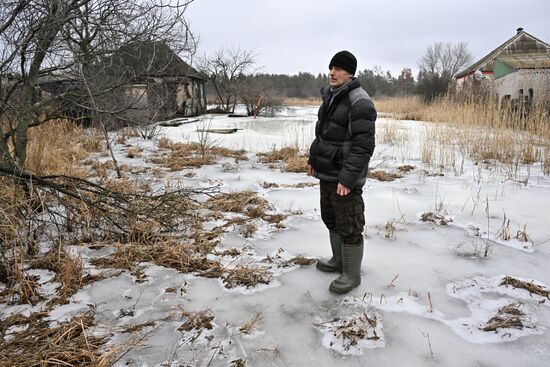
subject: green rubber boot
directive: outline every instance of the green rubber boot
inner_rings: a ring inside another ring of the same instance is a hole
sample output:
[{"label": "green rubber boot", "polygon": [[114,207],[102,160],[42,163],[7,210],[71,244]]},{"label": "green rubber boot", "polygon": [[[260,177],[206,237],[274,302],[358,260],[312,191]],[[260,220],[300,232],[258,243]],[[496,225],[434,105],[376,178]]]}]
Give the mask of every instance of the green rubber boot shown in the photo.
[{"label": "green rubber boot", "polygon": [[332,292],[340,294],[346,293],[350,291],[361,284],[361,266],[363,254],[363,250],[364,246],[362,240],[359,246],[351,246],[344,244],[342,247],[342,258],[343,270],[342,274],[331,283],[329,289]]},{"label": "green rubber boot", "polygon": [[342,260],[342,248],[343,242],[339,234],[333,231],[329,232],[331,246],[333,255],[331,259],[328,260],[318,259],[316,266],[318,270],[325,272],[338,272],[342,273],[343,269]]}]

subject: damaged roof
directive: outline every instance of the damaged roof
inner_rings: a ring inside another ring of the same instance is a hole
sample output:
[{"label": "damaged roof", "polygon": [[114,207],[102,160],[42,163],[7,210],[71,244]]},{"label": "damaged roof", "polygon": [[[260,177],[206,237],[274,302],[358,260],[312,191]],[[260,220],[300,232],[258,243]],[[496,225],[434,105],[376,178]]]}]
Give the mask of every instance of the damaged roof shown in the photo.
[{"label": "damaged roof", "polygon": [[469,75],[473,73],[477,70],[484,72],[492,72],[494,61],[496,58],[515,68],[547,68],[549,64],[550,52],[550,45],[519,28],[515,35],[481,59],[463,71],[457,74],[455,78],[461,78]]}]

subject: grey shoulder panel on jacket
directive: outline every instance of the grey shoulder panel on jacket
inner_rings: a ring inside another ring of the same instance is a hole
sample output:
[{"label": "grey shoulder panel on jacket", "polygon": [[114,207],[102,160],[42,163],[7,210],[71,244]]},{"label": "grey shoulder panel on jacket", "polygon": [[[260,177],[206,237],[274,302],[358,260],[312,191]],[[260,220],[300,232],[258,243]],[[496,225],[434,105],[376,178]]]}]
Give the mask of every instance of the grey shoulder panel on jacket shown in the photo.
[{"label": "grey shoulder panel on jacket", "polygon": [[352,106],[356,104],[358,101],[363,100],[371,101],[371,99],[367,92],[362,88],[361,87],[357,88],[356,88],[349,92],[349,96],[350,100]]}]

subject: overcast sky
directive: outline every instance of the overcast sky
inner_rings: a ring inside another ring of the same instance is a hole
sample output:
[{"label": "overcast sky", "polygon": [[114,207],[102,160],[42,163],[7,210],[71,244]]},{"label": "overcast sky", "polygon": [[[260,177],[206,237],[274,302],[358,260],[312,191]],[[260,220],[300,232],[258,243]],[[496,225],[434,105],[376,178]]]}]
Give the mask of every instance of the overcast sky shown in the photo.
[{"label": "overcast sky", "polygon": [[210,53],[221,47],[239,47],[252,50],[257,54],[257,62],[263,72],[294,74],[304,70],[312,73],[327,72],[329,60],[336,51],[347,49],[358,58],[358,70],[379,66],[395,75],[404,67],[411,67],[416,75],[418,61],[428,45],[434,42],[466,42],[475,59],[479,59],[514,35],[519,27],[550,44],[550,0],[468,0],[456,1],[434,0],[332,0],[194,0],[186,12],[193,31],[200,36],[199,54]]}]

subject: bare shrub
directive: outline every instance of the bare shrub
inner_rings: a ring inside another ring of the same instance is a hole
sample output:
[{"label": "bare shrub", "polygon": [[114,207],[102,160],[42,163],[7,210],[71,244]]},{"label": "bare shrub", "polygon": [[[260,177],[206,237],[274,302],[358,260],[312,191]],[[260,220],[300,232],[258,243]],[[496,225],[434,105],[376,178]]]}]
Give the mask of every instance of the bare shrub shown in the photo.
[{"label": "bare shrub", "polygon": [[147,140],[151,140],[155,139],[159,137],[162,131],[161,127],[158,124],[154,123],[153,124],[143,125],[139,126],[138,129],[139,133],[142,138]]}]

